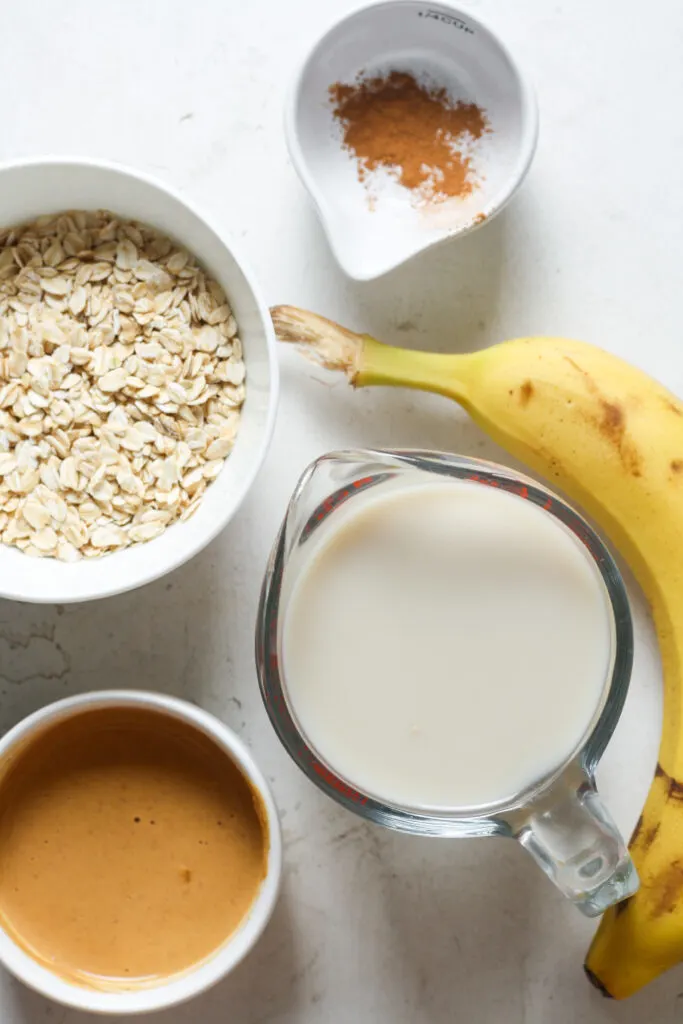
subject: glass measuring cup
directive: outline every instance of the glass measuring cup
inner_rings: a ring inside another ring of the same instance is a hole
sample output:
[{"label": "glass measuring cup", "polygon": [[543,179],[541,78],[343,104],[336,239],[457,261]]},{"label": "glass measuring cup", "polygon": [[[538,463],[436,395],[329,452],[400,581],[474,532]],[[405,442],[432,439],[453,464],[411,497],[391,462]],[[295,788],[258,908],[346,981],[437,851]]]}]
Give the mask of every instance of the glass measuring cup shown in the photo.
[{"label": "glass measuring cup", "polygon": [[[261,595],[256,630],[256,659],[262,695],[269,717],[283,745],[305,774],[324,792],[351,811],[389,828],[425,835],[456,837],[506,836],[517,839],[561,891],[587,916],[594,916],[636,891],[639,879],[623,839],[597,793],[593,774],[621,713],[628,688],[633,656],[633,635],[629,605],[621,576],[607,548],[587,523],[559,497],[527,477],[499,465],[465,457],[433,452],[356,450],[327,454],[311,465],[302,476],[294,492],[268,564]],[[282,657],[282,626],[292,587],[308,558],[307,544],[318,530],[329,526],[341,506],[387,488],[424,482],[426,474],[436,480],[450,477],[508,491],[536,504],[574,533],[595,563],[604,584],[611,609],[611,662],[599,704],[580,745],[554,770],[512,798],[490,805],[434,811],[390,803],[360,790],[336,771],[303,733],[287,695],[286,667]]]}]

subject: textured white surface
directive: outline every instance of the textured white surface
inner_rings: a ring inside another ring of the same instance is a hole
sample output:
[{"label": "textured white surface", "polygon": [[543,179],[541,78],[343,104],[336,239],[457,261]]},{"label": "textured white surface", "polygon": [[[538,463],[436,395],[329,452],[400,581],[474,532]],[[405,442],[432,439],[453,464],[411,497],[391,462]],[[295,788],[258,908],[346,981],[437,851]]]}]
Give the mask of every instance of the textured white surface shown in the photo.
[{"label": "textured white surface", "polygon": [[[472,0],[467,6],[496,25],[536,82],[542,111],[539,151],[524,189],[502,216],[480,231],[372,285],[351,284],[339,273],[285,154],[281,125],[282,97],[296,62],[333,15],[352,8],[348,0],[249,0],[164,0],[12,4],[3,0],[0,52],[4,86],[0,120],[0,159],[49,153],[108,157],[139,166],[187,192],[240,239],[269,300],[305,304],[394,342],[456,350],[526,333],[555,333],[591,340],[634,360],[683,394],[679,301],[683,243],[683,144],[678,103],[683,90],[683,4],[661,0],[655,24],[635,0],[597,4],[588,0]],[[593,926],[568,906],[512,842],[421,840],[378,831],[332,805],[299,774],[277,743],[261,706],[253,665],[253,624],[262,569],[291,488],[305,463],[328,448],[358,444],[439,446],[468,454],[502,456],[459,411],[437,397],[408,393],[352,393],[285,352],[280,413],[272,452],[249,499],[221,537],[192,563],[144,590],[96,604],[56,608],[0,604],[0,723],[4,728],[45,701],[93,687],[134,685],[163,689],[195,700],[222,717],[242,734],[272,783],[284,818],[287,869],[283,896],[261,945],[232,977],[200,1000],[156,1017],[160,1024],[448,1024],[674,1024],[683,1006],[683,968],[673,972],[625,1004],[607,1003],[586,983],[580,966]],[[657,648],[642,602],[634,590],[638,652],[627,709],[598,775],[602,790],[624,832],[632,828],[650,781],[659,731],[660,689]],[[82,1024],[93,1019],[52,1006],[0,974],[1,1024]]]}]

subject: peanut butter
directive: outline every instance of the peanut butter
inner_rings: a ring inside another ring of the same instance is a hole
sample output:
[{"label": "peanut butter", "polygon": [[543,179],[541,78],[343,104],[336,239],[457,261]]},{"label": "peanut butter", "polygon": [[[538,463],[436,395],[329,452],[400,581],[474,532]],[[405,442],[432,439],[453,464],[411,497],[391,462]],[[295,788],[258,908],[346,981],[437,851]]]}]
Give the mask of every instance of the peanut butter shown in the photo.
[{"label": "peanut butter", "polygon": [[268,843],[264,810],[243,773],[221,749],[191,725],[154,711],[129,708],[91,710],[46,728],[14,757],[0,780],[0,922],[8,934],[40,963],[74,983],[97,987],[135,987],[152,984],[198,964],[218,949],[245,918],[265,875]]}]

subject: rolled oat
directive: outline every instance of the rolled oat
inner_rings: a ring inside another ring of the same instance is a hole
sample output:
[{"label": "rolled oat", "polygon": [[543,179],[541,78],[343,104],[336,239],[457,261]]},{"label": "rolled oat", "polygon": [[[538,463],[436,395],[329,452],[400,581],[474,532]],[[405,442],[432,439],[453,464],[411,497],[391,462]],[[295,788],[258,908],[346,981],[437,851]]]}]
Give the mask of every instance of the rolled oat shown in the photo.
[{"label": "rolled oat", "polygon": [[205,273],[192,255],[143,223],[122,220],[107,211],[71,211],[0,231],[0,538],[29,554],[73,561],[154,539],[172,522],[189,519],[233,448],[245,393],[245,372],[237,326],[222,287]]}]

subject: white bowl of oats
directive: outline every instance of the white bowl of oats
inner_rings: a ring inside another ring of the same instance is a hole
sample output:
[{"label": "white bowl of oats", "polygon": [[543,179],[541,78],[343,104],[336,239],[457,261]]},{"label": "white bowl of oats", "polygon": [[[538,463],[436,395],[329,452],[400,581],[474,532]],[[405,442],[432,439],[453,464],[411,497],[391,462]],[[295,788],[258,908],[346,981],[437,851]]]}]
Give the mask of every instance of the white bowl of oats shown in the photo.
[{"label": "white bowl of oats", "polygon": [[107,596],[143,585],[177,567],[202,549],[227,523],[247,493],[266,454],[273,430],[278,390],[274,337],[267,309],[234,247],[184,200],[142,174],[103,163],[47,159],[0,166],[0,596],[31,602],[76,602]]}]

